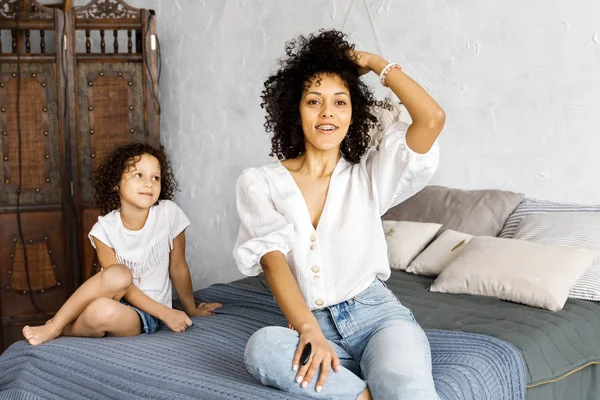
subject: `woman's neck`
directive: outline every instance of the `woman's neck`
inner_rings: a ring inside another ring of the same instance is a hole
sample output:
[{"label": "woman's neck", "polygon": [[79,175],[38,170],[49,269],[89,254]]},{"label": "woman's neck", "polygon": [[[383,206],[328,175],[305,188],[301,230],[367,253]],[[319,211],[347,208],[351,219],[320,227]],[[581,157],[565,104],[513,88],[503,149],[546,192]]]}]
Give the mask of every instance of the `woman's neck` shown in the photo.
[{"label": "woman's neck", "polygon": [[129,230],[139,230],[143,228],[145,224],[149,214],[149,209],[138,208],[133,206],[129,204],[122,204],[120,212],[120,217],[124,227]]},{"label": "woman's neck", "polygon": [[312,151],[307,149],[306,153],[296,158],[296,162],[293,168],[297,172],[318,178],[326,176],[330,176],[333,172],[341,156],[339,149],[327,151]]}]

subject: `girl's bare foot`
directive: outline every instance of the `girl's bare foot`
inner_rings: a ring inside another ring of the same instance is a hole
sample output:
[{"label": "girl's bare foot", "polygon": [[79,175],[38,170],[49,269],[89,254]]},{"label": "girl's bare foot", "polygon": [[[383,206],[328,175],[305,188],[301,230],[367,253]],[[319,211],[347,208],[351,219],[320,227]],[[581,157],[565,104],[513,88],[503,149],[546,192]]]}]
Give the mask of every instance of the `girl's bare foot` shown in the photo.
[{"label": "girl's bare foot", "polygon": [[61,334],[61,330],[56,328],[54,324],[52,318],[46,322],[45,325],[33,327],[25,326],[22,331],[23,335],[28,342],[32,345],[39,345],[43,343],[51,340],[55,338]]}]

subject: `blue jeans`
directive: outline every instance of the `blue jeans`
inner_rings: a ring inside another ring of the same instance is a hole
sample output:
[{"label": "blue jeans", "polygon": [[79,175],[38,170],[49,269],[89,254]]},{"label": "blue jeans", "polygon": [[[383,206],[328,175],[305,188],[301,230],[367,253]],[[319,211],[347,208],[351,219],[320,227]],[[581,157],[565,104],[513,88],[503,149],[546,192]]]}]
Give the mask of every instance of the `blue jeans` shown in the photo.
[{"label": "blue jeans", "polygon": [[140,319],[141,327],[141,333],[146,334],[150,334],[155,332],[159,330],[162,326],[163,322],[157,318],[139,309],[130,304],[126,300],[122,299],[120,301],[121,303],[130,307],[135,311],[136,311]]},{"label": "blue jeans", "polygon": [[299,342],[298,332],[282,327],[266,327],[255,332],[247,343],[245,351],[245,363],[249,372],[263,384],[307,398],[326,399],[356,399],[368,385],[373,399],[438,400],[432,376],[431,355],[427,337],[414,318],[412,312],[401,304],[395,296],[378,278],[367,289],[350,300],[313,312],[324,334],[338,355],[342,366],[338,373],[332,370],[321,392],[316,392],[317,373],[309,386],[305,388],[295,381],[296,373],[292,369],[292,361]]}]

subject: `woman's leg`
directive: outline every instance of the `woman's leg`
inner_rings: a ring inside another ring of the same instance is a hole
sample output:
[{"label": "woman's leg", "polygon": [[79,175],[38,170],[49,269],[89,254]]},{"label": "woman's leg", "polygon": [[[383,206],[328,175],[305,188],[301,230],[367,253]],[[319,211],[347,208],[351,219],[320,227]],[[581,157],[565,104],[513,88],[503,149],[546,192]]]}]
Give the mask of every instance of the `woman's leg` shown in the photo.
[{"label": "woman's leg", "polygon": [[141,333],[142,328],[140,318],[137,312],[129,306],[123,304],[116,300],[102,297],[92,301],[75,321],[63,330],[63,335],[68,336],[98,337],[109,336],[135,336]]},{"label": "woman's leg", "polygon": [[368,340],[361,359],[361,369],[363,376],[366,380],[372,395],[376,399],[429,400],[439,400],[433,381],[430,348],[426,335],[417,323],[405,320],[395,319],[384,322],[373,333]]},{"label": "woman's leg", "polygon": [[25,326],[22,331],[25,338],[33,345],[38,345],[53,339],[61,334],[66,326],[77,319],[93,300],[103,297],[119,300],[132,283],[132,275],[128,268],[122,265],[112,265],[93,276],[81,285],[65,303],[56,314],[53,318],[47,321],[45,325],[35,327]]},{"label": "woman's leg", "polygon": [[333,342],[330,342],[338,355],[342,365],[338,372],[331,371],[326,383],[321,392],[317,392],[315,386],[318,373],[307,388],[303,388],[300,383],[295,381],[296,372],[292,370],[292,361],[299,342],[299,336],[297,332],[281,327],[267,327],[261,329],[253,334],[246,346],[244,359],[248,371],[264,385],[271,386],[290,393],[301,395],[306,398],[330,399],[368,399],[368,397],[360,397],[365,391],[366,383],[347,368],[353,369],[354,360],[348,355],[344,349]]}]

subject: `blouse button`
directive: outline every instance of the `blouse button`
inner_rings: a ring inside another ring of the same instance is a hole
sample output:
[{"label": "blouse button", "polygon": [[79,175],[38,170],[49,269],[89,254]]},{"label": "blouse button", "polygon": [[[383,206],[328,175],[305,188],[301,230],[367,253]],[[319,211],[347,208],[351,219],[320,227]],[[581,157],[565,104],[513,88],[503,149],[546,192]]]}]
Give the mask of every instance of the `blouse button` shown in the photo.
[{"label": "blouse button", "polygon": [[324,303],[323,299],[319,298],[317,300],[316,298],[315,304],[318,306],[322,306]]},{"label": "blouse button", "polygon": [[311,269],[314,273],[318,273],[320,271],[320,267],[317,265],[313,265],[311,268]]},{"label": "blouse button", "polygon": [[310,246],[310,250],[315,250],[316,246],[317,245],[313,244]]},{"label": "blouse button", "polygon": [[315,282],[319,280],[321,278],[317,275],[316,275],[314,276],[313,277],[313,281]]},{"label": "blouse button", "polygon": [[314,233],[312,233],[310,237],[310,240],[313,242],[317,241],[316,240],[316,234]]}]

